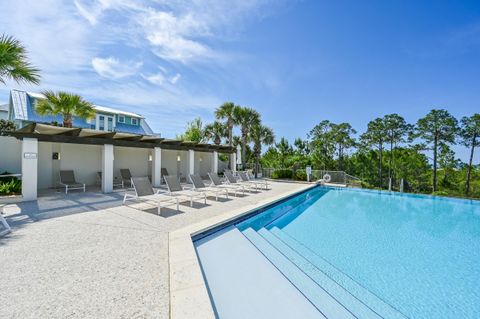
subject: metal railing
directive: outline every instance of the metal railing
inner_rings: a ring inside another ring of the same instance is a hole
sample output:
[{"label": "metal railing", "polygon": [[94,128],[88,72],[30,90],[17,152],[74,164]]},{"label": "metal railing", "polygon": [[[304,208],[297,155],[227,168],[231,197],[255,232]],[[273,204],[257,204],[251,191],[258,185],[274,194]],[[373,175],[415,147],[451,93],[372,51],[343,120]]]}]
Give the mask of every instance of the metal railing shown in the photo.
[{"label": "metal railing", "polygon": [[[329,183],[342,185],[353,186],[361,187],[362,184],[360,179],[345,172],[346,171],[328,170],[312,170],[311,179],[313,181],[324,179],[329,175],[330,179]],[[306,181],[306,168],[294,169],[282,169],[266,168],[262,168],[262,176],[269,178],[275,177],[285,179],[293,179],[302,180],[304,176]],[[277,174],[273,173],[277,171]],[[300,174],[297,172],[302,172]]]}]

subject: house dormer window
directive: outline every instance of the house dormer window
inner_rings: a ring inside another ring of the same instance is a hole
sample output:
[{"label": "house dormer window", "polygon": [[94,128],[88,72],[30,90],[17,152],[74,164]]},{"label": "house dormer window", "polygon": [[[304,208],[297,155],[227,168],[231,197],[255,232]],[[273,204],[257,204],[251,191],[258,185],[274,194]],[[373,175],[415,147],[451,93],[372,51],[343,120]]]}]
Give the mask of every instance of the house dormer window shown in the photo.
[{"label": "house dormer window", "polygon": [[125,116],[119,115],[118,118],[118,122],[121,123],[125,123]]},{"label": "house dormer window", "polygon": [[134,118],[132,118],[131,121],[132,125],[138,125],[138,119]]}]

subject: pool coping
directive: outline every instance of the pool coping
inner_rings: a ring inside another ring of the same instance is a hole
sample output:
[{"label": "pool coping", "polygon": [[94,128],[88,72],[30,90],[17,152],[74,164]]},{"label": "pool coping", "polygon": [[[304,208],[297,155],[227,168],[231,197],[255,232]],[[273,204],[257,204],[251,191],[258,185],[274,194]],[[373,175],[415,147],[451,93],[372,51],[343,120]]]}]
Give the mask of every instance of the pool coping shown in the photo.
[{"label": "pool coping", "polygon": [[221,215],[210,218],[174,231],[169,233],[168,238],[169,289],[170,297],[170,318],[175,319],[182,319],[201,318],[203,319],[216,318],[210,299],[209,294],[197,256],[196,251],[193,244],[192,237],[213,229],[249,214],[255,211],[317,186],[317,183],[309,183],[295,190],[286,192],[260,201],[254,204],[249,204]]}]

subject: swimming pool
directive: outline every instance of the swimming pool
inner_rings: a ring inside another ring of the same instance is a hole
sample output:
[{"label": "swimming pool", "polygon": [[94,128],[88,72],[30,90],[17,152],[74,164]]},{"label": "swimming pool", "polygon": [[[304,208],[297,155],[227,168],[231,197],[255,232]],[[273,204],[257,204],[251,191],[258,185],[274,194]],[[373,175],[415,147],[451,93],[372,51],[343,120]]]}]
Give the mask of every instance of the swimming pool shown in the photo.
[{"label": "swimming pool", "polygon": [[[352,189],[343,189],[315,187],[223,230],[223,235],[238,231],[273,267],[291,285],[317,310],[319,318],[480,318],[480,203],[475,201]],[[211,270],[216,260],[208,259],[207,247],[214,237],[218,242],[223,237],[221,231],[194,242],[218,317],[231,317],[221,303],[227,301],[226,290],[218,290],[219,280]],[[248,261],[241,259],[235,263],[246,263],[241,267],[247,267]],[[229,254],[235,254],[236,247],[231,247]],[[217,263],[223,258],[219,252]]]}]

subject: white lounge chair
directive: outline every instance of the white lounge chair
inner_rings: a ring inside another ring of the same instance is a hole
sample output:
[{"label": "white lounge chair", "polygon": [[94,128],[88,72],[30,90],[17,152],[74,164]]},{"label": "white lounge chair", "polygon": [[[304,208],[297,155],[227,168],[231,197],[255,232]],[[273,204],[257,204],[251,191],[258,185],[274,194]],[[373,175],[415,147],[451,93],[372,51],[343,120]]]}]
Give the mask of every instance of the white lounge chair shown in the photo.
[{"label": "white lounge chair", "polygon": [[123,204],[129,200],[138,200],[155,201],[157,204],[157,213],[160,214],[161,208],[168,205],[161,205],[164,203],[169,203],[176,204],[176,210],[179,211],[179,202],[178,198],[169,196],[162,194],[160,190],[155,191],[147,177],[131,177],[131,183],[134,193],[130,194],[127,190],[124,195]]},{"label": "white lounge chair", "polygon": [[190,206],[193,207],[193,199],[204,199],[204,202],[206,205],[207,197],[205,192],[197,191],[187,188],[181,186],[177,176],[173,175],[168,176],[163,176],[165,181],[168,189],[168,195],[188,199],[190,202]]},{"label": "white lounge chair", "polygon": [[244,187],[240,185],[236,185],[224,184],[216,173],[208,173],[208,175],[212,183],[209,187],[214,187],[218,188],[225,189],[230,192],[233,192],[235,197],[237,196],[237,193],[241,192],[243,196],[244,194],[245,196],[245,189]]},{"label": "white lounge chair", "polygon": [[210,193],[214,195],[217,202],[218,200],[218,194],[225,194],[225,195],[228,200],[228,190],[223,188],[209,187],[206,186],[203,181],[199,175],[191,174],[189,175],[190,181],[191,181],[195,191],[198,191]]},{"label": "white lounge chair", "polygon": [[76,181],[75,176],[73,170],[63,170],[61,171],[60,172],[60,180],[59,184],[65,187],[65,194],[68,194],[69,189],[70,190],[79,189],[83,189],[83,192],[85,192],[85,185],[84,183],[80,183]]},{"label": "white lounge chair", "polygon": [[265,185],[265,189],[268,189],[268,185],[266,180],[251,180],[250,177],[246,171],[239,171],[238,174],[242,182],[249,183],[255,185],[255,188],[258,189],[258,185],[260,185],[260,188]]},{"label": "white lounge chair", "polygon": [[251,192],[256,191],[256,188],[254,184],[250,183],[243,182],[239,182],[233,175],[231,172],[225,171],[224,174],[228,183],[232,185],[239,185],[243,187]]},{"label": "white lounge chair", "polygon": [[3,206],[1,206],[0,209],[0,223],[4,226],[4,230],[0,229],[0,236],[3,236],[11,232],[11,228],[7,222],[3,215]]}]

